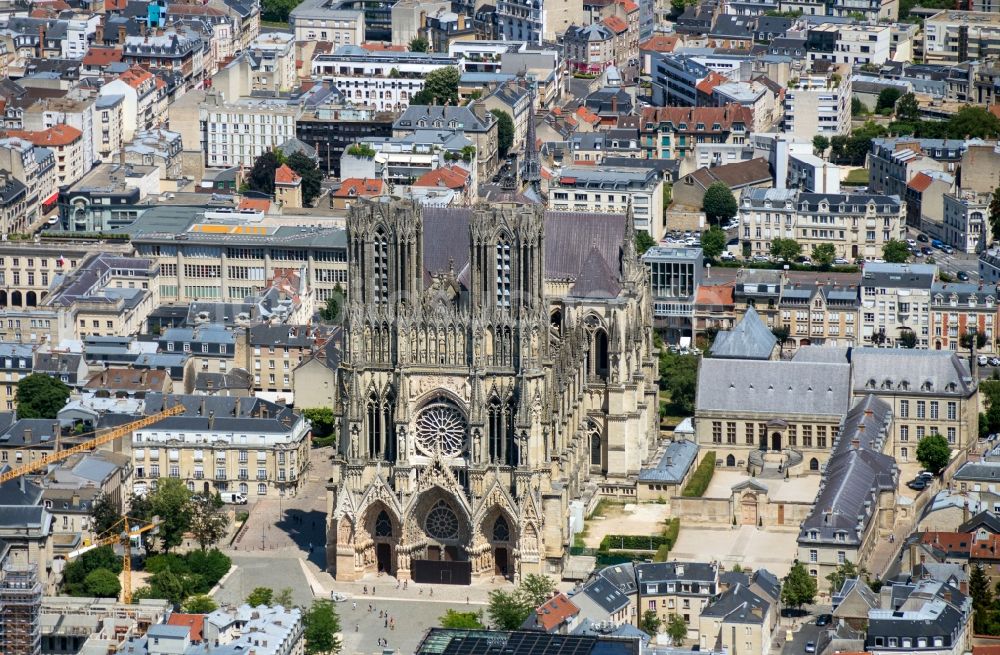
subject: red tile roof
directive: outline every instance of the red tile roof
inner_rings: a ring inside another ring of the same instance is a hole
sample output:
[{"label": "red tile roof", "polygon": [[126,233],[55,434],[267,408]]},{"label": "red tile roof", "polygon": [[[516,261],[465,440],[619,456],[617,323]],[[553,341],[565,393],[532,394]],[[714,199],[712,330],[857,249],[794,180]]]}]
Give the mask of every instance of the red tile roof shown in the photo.
[{"label": "red tile roof", "polygon": [[676,36],[656,35],[639,44],[640,51],[647,50],[657,52],[672,52],[677,47],[678,39]]},{"label": "red tile roof", "polygon": [[270,201],[266,199],[250,198],[243,198],[240,203],[238,209],[242,211],[243,210],[259,211],[266,213],[270,208]]},{"label": "red tile roof", "polygon": [[343,180],[340,188],[333,195],[340,198],[369,197],[381,196],[383,192],[383,181],[379,179],[353,178],[348,178]]},{"label": "red tile roof", "polygon": [[470,173],[461,167],[456,165],[452,165],[435,169],[427,172],[422,175],[413,182],[413,186],[428,187],[442,187],[456,190],[460,190],[466,187],[469,181]]},{"label": "red tile roof", "polygon": [[716,87],[728,81],[725,77],[715,71],[710,71],[707,77],[697,84],[696,87],[698,91],[709,96]]},{"label": "red tile roof", "polygon": [[299,183],[302,178],[293,170],[285,164],[282,164],[275,172],[275,176],[274,180],[276,185],[294,185]]},{"label": "red tile roof", "polygon": [[974,645],[972,647],[972,651],[973,655],[1000,655],[1000,645],[995,644],[985,645]]},{"label": "red tile roof", "polygon": [[915,175],[909,182],[907,186],[916,191],[921,193],[927,189],[932,183],[934,179],[922,172]]},{"label": "red tile roof", "polygon": [[[684,131],[690,132],[703,131],[712,133],[714,124],[719,124],[721,130],[730,130],[733,123],[742,122],[748,131],[752,128],[753,113],[751,109],[731,102],[724,107],[648,107],[643,109],[641,129],[647,124],[672,123],[677,130],[681,123],[687,124]],[[704,124],[704,130],[696,129],[698,124]]]},{"label": "red tile roof", "polygon": [[547,632],[555,630],[562,624],[578,614],[581,610],[563,593],[559,593],[535,609],[538,624]]},{"label": "red tile roof", "polygon": [[173,613],[168,618],[167,625],[180,626],[185,626],[189,627],[189,635],[191,642],[198,643],[203,640],[203,632],[205,615],[201,614],[195,614]]},{"label": "red tile roof", "polygon": [[622,5],[624,9],[627,13],[631,13],[639,10],[639,6],[631,0],[619,0],[618,4]]},{"label": "red tile roof", "polygon": [[718,285],[703,285],[698,288],[695,305],[734,305],[734,293],[735,285],[733,281]]},{"label": "red tile roof", "polygon": [[576,111],[575,114],[577,118],[592,125],[597,125],[600,121],[600,117],[585,106],[581,105]]},{"label": "red tile roof", "polygon": [[93,46],[88,51],[83,60],[84,66],[101,67],[122,61],[123,54],[121,49],[110,47]]},{"label": "red tile roof", "polygon": [[137,89],[145,82],[153,77],[152,73],[149,72],[139,66],[133,66],[127,71],[126,71],[119,76],[120,79],[133,88]]},{"label": "red tile roof", "polygon": [[625,33],[628,29],[628,25],[622,18],[615,16],[610,16],[602,20],[603,24],[617,34]]},{"label": "red tile roof", "polygon": [[925,532],[920,535],[920,543],[931,546],[950,554],[958,554],[967,556],[970,551],[973,535],[960,533],[934,531],[936,532]]},{"label": "red tile roof", "polygon": [[60,147],[69,145],[76,141],[80,140],[82,133],[79,129],[65,124],[59,124],[45,130],[34,131],[26,130],[6,130],[6,136],[21,138],[32,143],[37,146],[50,147],[48,146]]}]

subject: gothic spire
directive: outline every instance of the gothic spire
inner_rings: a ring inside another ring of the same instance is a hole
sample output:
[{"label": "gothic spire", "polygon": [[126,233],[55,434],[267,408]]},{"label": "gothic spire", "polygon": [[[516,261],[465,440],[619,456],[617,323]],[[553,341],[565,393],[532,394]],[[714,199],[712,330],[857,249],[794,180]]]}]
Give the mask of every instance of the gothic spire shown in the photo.
[{"label": "gothic spire", "polygon": [[526,186],[531,188],[540,198],[540,183],[541,179],[539,157],[537,147],[537,141],[535,121],[535,107],[537,91],[537,82],[532,79],[529,83],[529,109],[522,175],[522,180]]}]

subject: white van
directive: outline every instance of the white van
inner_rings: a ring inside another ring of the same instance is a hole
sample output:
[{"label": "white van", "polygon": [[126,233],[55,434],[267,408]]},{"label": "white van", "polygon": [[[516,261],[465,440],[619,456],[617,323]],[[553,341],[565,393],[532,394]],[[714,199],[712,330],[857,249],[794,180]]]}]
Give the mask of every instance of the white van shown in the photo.
[{"label": "white van", "polygon": [[220,495],[223,502],[229,504],[242,505],[247,504],[247,497],[244,493],[230,492],[220,492]]}]

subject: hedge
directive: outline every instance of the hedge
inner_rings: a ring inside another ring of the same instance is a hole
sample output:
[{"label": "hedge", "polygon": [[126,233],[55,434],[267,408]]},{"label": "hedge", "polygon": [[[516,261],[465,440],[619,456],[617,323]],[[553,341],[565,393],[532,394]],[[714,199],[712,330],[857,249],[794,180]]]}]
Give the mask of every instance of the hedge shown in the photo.
[{"label": "hedge", "polygon": [[662,545],[668,543],[666,537],[657,535],[615,535],[609,534],[603,538],[599,548],[600,551],[621,550],[647,550],[654,551]]},{"label": "hedge", "polygon": [[713,476],[716,464],[716,453],[713,451],[708,451],[704,455],[700,463],[682,492],[682,497],[701,497],[707,489]]},{"label": "hedge", "polygon": [[679,518],[675,517],[668,520],[666,529],[664,531],[664,536],[667,541],[668,547],[672,549],[674,545],[675,545],[679,535],[680,523]]}]

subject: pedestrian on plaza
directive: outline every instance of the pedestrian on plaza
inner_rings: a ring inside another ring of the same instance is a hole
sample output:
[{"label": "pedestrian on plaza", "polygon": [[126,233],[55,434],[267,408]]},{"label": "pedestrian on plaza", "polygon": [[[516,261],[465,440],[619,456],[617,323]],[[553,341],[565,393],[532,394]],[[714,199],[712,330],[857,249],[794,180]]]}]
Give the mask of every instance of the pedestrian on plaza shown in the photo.
[{"label": "pedestrian on plaza", "polygon": [[368,613],[372,613],[373,611],[373,607],[371,603],[369,603],[368,608]]},{"label": "pedestrian on plaza", "polygon": [[355,612],[357,608],[357,604],[355,600],[352,604],[353,604],[353,610],[355,610]]},{"label": "pedestrian on plaza", "polygon": [[384,628],[388,628],[389,622],[388,618],[386,618],[384,622]]},{"label": "pedestrian on plaza", "polygon": [[374,597],[375,593],[375,588],[373,585],[372,590],[372,594]]},{"label": "pedestrian on plaza", "polygon": [[359,632],[359,624],[357,624],[356,623],[355,632]]},{"label": "pedestrian on plaza", "polygon": [[366,595],[367,595],[367,588],[366,584],[363,588],[363,594]]},{"label": "pedestrian on plaza", "polygon": [[430,597],[433,597],[433,588],[431,588],[429,593]]},{"label": "pedestrian on plaza", "polygon": [[403,590],[406,590],[408,586],[408,582],[409,581],[405,580],[403,582]]},{"label": "pedestrian on plaza", "polygon": [[401,581],[397,580],[396,590],[400,589],[401,583]]},{"label": "pedestrian on plaza", "polygon": [[467,606],[469,603],[470,605],[470,600],[469,596],[467,596],[466,601]]}]

